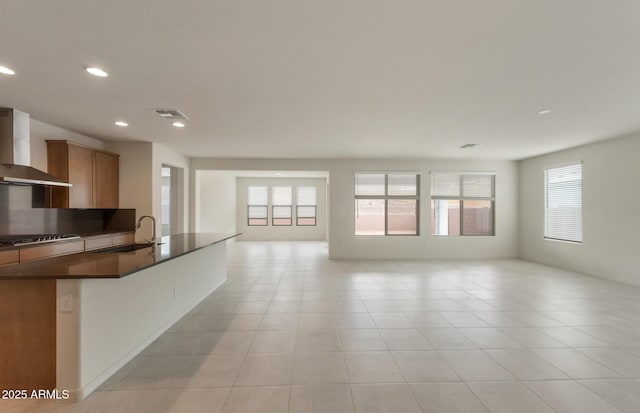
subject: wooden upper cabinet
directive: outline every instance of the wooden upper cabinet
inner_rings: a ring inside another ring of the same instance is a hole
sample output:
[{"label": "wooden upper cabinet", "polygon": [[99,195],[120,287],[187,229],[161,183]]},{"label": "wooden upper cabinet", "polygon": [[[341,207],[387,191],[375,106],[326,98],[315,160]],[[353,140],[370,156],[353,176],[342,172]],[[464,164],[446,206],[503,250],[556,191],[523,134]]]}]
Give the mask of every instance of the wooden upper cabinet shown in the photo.
[{"label": "wooden upper cabinet", "polygon": [[78,145],[67,141],[47,140],[48,173],[74,184],[71,188],[55,187],[51,188],[51,206],[55,208],[118,208],[119,194],[119,155]]},{"label": "wooden upper cabinet", "polygon": [[92,208],[96,207],[94,192],[94,185],[95,173],[94,160],[95,152],[86,148],[72,145],[68,145],[69,181],[74,186],[69,189],[69,208]]},{"label": "wooden upper cabinet", "polygon": [[119,160],[118,156],[102,152],[96,152],[95,157],[96,194],[96,204],[100,208],[118,208],[119,204]]}]

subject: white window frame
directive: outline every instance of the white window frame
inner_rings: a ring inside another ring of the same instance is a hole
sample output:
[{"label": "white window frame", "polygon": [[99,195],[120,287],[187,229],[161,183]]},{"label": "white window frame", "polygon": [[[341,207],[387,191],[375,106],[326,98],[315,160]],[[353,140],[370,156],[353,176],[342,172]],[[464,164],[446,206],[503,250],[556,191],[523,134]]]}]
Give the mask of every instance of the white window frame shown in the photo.
[{"label": "white window frame", "polygon": [[[296,194],[296,226],[317,226],[317,196],[318,192],[317,187],[308,185],[306,186],[297,186],[295,194]],[[304,188],[309,188],[314,190],[314,194],[315,202],[314,204],[299,204],[300,198],[300,189]],[[313,224],[300,224],[299,218],[300,218],[299,214],[300,208],[313,208],[314,212],[313,217],[301,217],[304,219],[313,219]]]},{"label": "white window frame", "polygon": [[[269,220],[268,205],[260,204],[252,204],[249,198],[249,194],[251,190],[250,188],[266,188],[267,193],[267,197],[266,199],[268,204],[269,191],[269,187],[266,185],[251,185],[247,187],[247,226],[268,226]],[[262,218],[251,218],[251,208],[257,208],[264,209],[265,213],[265,224],[251,224],[251,219],[264,219]]]},{"label": "white window frame", "polygon": [[[290,185],[273,185],[271,188],[271,207],[272,211],[271,226],[293,226],[293,213],[292,209],[293,197],[293,187]],[[289,203],[276,203],[274,197],[274,193],[276,188],[289,188]],[[276,217],[276,209],[288,209],[288,216],[282,217]],[[275,223],[277,219],[289,220],[289,224],[283,224]]]},{"label": "white window frame", "polygon": [[[583,242],[582,216],[583,202],[583,165],[581,161],[578,161],[570,163],[544,168],[544,238],[547,240],[565,242],[579,244]],[[575,168],[579,171],[580,177],[579,183],[572,190],[579,192],[579,205],[575,223],[576,229],[575,237],[571,237],[553,232],[550,211],[555,208],[549,208],[550,199],[549,176],[551,172],[562,170],[570,170],[570,168]]]},{"label": "white window frame", "polygon": [[[384,200],[385,211],[384,216],[384,234],[357,234],[355,226],[355,215],[357,212],[357,206],[354,212],[354,235],[359,236],[420,236],[420,173],[415,172],[397,171],[392,172],[354,172],[354,195],[355,200]],[[416,234],[389,234],[388,222],[389,214],[389,210],[388,206],[389,200],[416,200]],[[357,175],[384,175],[384,195],[359,195],[355,194],[355,190],[357,186]],[[416,195],[389,195],[389,175],[416,175]]]},{"label": "white window frame", "polygon": [[[495,192],[496,182],[495,178],[496,172],[431,172],[431,183],[434,177],[440,175],[454,175],[458,176],[459,182],[459,192],[458,196],[446,195],[440,196],[431,194],[431,201],[436,200],[459,201],[459,221],[460,234],[453,235],[447,234],[434,234],[432,227],[429,235],[438,237],[455,236],[468,236],[472,237],[495,236],[496,231],[495,208]],[[489,234],[464,234],[464,201],[491,201],[491,230]],[[464,176],[491,176],[491,197],[473,197],[464,195]]]}]

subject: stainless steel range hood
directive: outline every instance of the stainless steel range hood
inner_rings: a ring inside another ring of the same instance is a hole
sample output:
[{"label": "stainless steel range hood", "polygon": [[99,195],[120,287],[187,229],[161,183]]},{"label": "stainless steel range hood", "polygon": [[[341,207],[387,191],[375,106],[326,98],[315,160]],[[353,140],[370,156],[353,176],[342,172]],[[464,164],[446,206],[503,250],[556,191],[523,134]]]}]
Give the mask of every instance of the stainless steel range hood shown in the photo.
[{"label": "stainless steel range hood", "polygon": [[30,166],[30,117],[28,113],[8,108],[0,108],[0,184],[42,185],[70,187],[73,185]]}]

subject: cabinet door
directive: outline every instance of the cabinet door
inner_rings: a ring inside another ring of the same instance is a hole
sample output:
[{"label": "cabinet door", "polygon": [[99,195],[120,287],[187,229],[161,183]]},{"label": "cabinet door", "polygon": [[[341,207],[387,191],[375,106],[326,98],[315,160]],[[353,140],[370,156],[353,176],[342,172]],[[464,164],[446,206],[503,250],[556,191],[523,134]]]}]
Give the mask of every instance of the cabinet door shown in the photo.
[{"label": "cabinet door", "polygon": [[[47,172],[52,175],[63,180],[63,181],[68,182],[69,178],[69,170],[68,159],[69,149],[66,141],[54,140],[56,141],[47,140]],[[50,200],[52,208],[69,208],[69,188],[63,187],[50,187],[49,189],[51,196]]]},{"label": "cabinet door", "polygon": [[119,160],[117,156],[99,152],[96,152],[95,156],[96,168],[96,207],[101,208],[118,208],[119,204]]},{"label": "cabinet door", "polygon": [[69,192],[69,208],[91,208],[95,207],[94,185],[94,157],[95,152],[89,149],[72,145],[68,145],[69,182],[73,184]]}]

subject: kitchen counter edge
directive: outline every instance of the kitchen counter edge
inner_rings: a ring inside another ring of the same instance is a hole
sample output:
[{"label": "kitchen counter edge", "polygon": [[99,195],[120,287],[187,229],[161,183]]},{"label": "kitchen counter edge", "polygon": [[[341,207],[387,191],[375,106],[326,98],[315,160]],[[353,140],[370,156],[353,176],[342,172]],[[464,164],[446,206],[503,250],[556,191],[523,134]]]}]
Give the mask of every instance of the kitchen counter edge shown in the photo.
[{"label": "kitchen counter edge", "polygon": [[[152,254],[145,248],[136,251],[123,253],[102,253],[98,250],[79,253],[8,265],[0,266],[0,280],[72,279],[119,279],[154,266],[236,237],[243,233],[181,233],[162,237]],[[82,268],[83,266],[89,269],[74,272],[73,268]]]}]

